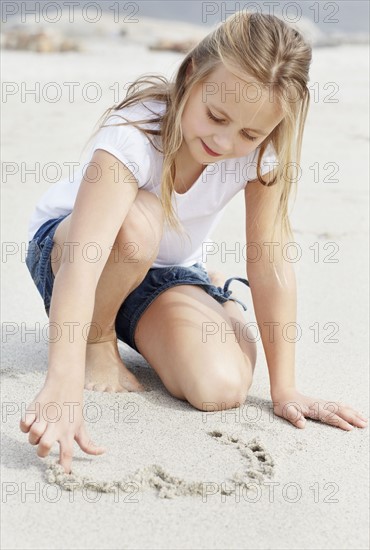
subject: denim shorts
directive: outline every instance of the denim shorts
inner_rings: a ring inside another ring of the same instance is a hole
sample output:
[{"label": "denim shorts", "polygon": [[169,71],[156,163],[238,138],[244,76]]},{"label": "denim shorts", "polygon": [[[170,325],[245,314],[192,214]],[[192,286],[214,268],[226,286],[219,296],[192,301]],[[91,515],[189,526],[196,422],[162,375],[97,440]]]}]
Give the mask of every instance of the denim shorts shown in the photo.
[{"label": "denim shorts", "polygon": [[[128,295],[122,304],[116,316],[115,325],[117,338],[139,353],[134,341],[134,333],[139,319],[146,309],[156,298],[162,292],[174,286],[187,284],[199,286],[218,302],[222,304],[230,300],[238,302],[246,312],[247,308],[240,300],[231,297],[232,291],[228,289],[231,281],[235,279],[249,286],[248,280],[240,277],[233,277],[226,280],[223,288],[214,286],[210,281],[206,270],[201,263],[195,263],[193,266],[187,267],[177,265],[160,268],[150,268],[144,279],[137,288]],[[49,220],[42,225],[29,243],[26,258],[26,264],[37,289],[43,300],[46,313],[49,317],[49,312],[54,280],[55,279],[51,266],[51,252],[53,245],[53,237],[58,225],[67,215],[63,215],[58,218]]]}]

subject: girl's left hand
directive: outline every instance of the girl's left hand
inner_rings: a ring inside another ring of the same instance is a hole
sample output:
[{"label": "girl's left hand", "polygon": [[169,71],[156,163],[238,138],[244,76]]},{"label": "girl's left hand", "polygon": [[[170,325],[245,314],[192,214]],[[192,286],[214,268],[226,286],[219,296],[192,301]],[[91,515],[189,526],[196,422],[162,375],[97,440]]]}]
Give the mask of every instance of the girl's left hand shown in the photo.
[{"label": "girl's left hand", "polygon": [[363,428],[367,427],[367,419],[360,413],[356,411],[349,406],[341,403],[314,398],[301,394],[294,388],[287,388],[274,393],[272,398],[273,402],[273,410],[276,415],[286,419],[298,428],[304,428],[306,423],[305,417],[309,417],[348,431],[353,429],[353,426]]}]

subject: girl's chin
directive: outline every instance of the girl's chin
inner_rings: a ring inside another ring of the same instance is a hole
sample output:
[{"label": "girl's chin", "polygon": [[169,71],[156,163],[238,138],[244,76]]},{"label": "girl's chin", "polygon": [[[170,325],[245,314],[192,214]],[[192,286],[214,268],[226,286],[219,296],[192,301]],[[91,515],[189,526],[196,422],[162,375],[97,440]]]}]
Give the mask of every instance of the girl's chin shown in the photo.
[{"label": "girl's chin", "polygon": [[194,163],[200,166],[209,165],[207,164],[212,164],[221,157],[213,157],[205,152],[202,143],[201,138],[197,138],[197,139],[193,141],[190,147],[188,147],[188,151],[191,159]]}]

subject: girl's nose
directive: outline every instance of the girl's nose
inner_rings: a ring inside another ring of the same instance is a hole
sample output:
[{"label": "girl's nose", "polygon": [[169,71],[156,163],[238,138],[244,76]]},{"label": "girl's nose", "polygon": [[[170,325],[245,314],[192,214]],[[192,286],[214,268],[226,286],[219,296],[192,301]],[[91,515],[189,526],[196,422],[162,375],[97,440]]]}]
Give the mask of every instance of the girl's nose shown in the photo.
[{"label": "girl's nose", "polygon": [[232,151],[233,145],[232,139],[230,135],[225,133],[225,134],[214,135],[213,137],[213,141],[215,145],[215,149],[219,152],[223,154],[228,154]]}]

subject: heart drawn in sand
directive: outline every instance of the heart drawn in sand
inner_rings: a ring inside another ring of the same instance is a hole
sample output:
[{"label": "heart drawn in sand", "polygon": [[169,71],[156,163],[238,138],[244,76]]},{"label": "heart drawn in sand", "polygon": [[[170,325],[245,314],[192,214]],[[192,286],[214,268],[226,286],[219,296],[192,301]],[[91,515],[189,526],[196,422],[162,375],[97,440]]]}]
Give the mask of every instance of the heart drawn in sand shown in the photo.
[{"label": "heart drawn in sand", "polygon": [[[133,488],[144,490],[153,489],[157,490],[159,498],[173,498],[177,496],[203,496],[210,483],[202,482],[189,482],[185,480],[171,475],[160,466],[155,464],[139,469],[132,475],[127,476],[123,479],[118,481],[95,481],[74,473],[66,474],[62,466],[55,461],[49,460],[45,474],[47,481],[58,485],[67,492],[77,489],[90,489],[103,493],[110,493],[120,490],[128,493],[133,492]],[[242,469],[234,473],[230,479],[220,484],[214,484],[215,488],[212,494],[219,492],[225,495],[231,495],[240,487],[249,488],[251,484],[261,484],[265,481],[271,479],[274,475],[275,464],[271,456],[265,448],[256,437],[246,443],[240,436],[229,435],[225,432],[215,430],[207,434],[222,444],[231,445],[237,449],[245,460],[245,464]]]}]

